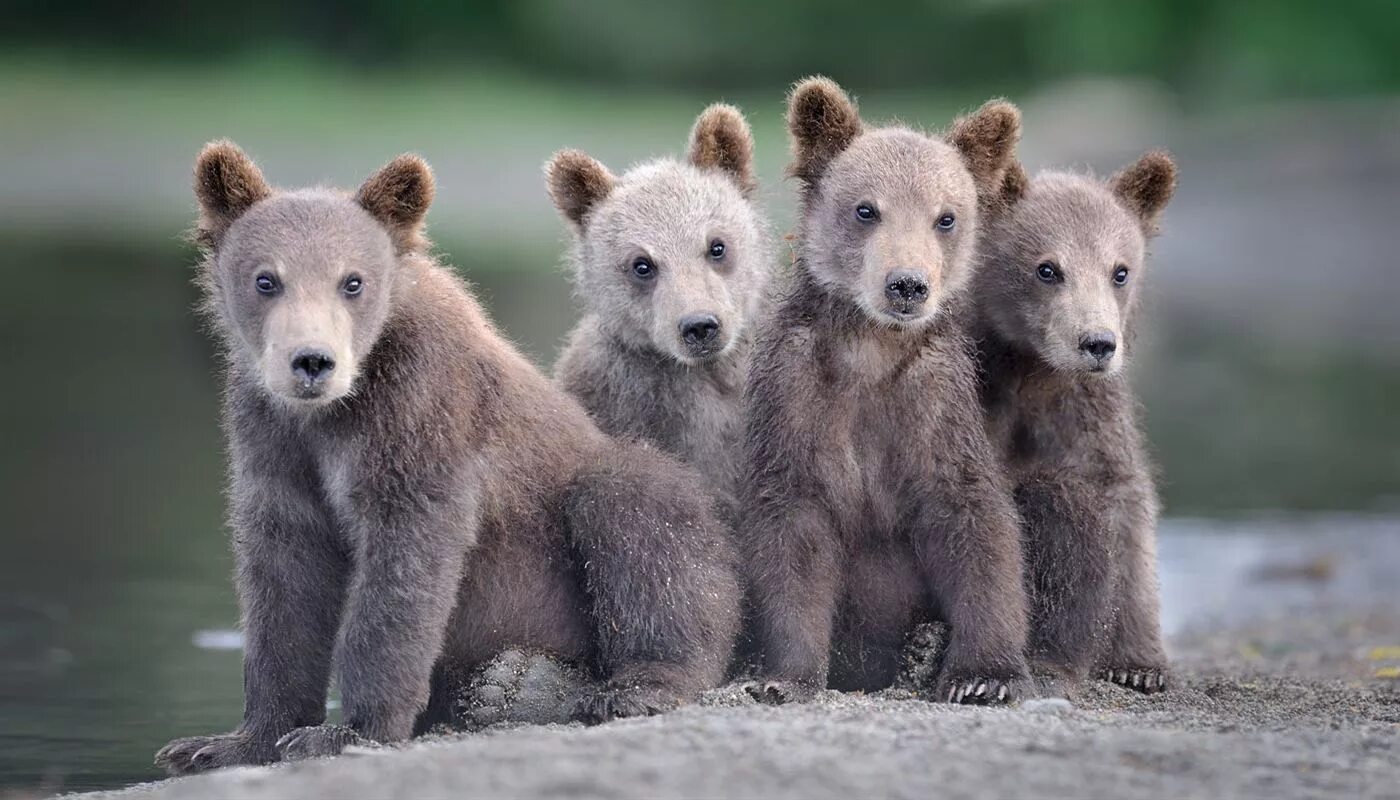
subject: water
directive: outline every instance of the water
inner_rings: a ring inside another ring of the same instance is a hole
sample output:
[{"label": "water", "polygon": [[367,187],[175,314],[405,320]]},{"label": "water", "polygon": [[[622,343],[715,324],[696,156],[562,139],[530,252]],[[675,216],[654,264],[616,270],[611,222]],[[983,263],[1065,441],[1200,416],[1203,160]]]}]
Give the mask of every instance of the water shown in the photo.
[{"label": "water", "polygon": [[[115,787],[160,776],[150,765],[153,752],[172,737],[227,730],[237,723],[241,708],[241,669],[227,534],[222,525],[222,442],[217,422],[218,388],[212,350],[191,311],[190,251],[176,243],[0,238],[6,291],[0,292],[0,426],[0,526],[5,556],[0,559],[0,786],[72,790]],[[555,267],[555,241],[487,252],[445,247],[454,262],[490,266],[467,272],[509,335],[540,364],[548,364],[573,321],[567,280]],[[1240,531],[1193,522],[1162,543],[1168,622],[1199,618],[1202,607],[1226,606],[1238,572],[1274,550],[1256,533],[1290,531],[1294,549],[1306,549],[1316,530],[1284,521]],[[1226,472],[1210,473],[1212,459],[1174,449],[1171,429],[1154,429],[1167,475],[1168,502],[1179,509],[1212,502],[1174,488],[1170,479],[1189,468],[1193,485],[1234,485],[1253,451],[1234,449]],[[1192,432],[1199,442],[1210,419],[1194,418]],[[1166,369],[1149,382],[1170,387],[1173,373]],[[1332,469],[1326,477],[1341,487],[1349,475]],[[1374,482],[1375,470],[1363,460],[1357,468]]]}]

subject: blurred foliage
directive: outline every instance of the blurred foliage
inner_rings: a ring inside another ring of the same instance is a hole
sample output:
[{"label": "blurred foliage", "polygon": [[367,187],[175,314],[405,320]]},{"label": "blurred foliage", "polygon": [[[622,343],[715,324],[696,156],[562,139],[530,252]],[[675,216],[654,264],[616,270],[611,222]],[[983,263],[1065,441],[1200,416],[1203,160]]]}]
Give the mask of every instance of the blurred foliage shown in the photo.
[{"label": "blurred foliage", "polygon": [[1157,80],[1187,97],[1219,102],[1256,97],[1384,92],[1400,88],[1400,1],[1346,0],[1335,3],[1281,0],[988,0],[860,4],[830,0],[716,0],[689,3],[557,0],[278,2],[255,0],[237,6],[157,0],[87,3],[80,14],[66,4],[17,0],[6,15],[0,46],[71,49],[76,52],[179,61],[258,56],[270,49],[309,52],[358,69],[409,67],[427,70],[462,65],[507,67],[548,77],[635,86],[736,90],[784,84],[806,73],[823,72],[869,89],[931,87],[955,83],[1000,91],[1079,76],[1108,74]]}]

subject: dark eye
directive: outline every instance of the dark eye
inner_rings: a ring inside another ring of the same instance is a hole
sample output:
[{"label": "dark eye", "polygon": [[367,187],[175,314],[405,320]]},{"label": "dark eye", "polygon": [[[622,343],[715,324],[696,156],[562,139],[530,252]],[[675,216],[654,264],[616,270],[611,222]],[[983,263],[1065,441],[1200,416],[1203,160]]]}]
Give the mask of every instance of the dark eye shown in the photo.
[{"label": "dark eye", "polygon": [[879,220],[879,213],[873,206],[867,203],[861,203],[856,207],[855,212],[857,219],[863,222],[873,222]]},{"label": "dark eye", "polygon": [[718,261],[723,259],[726,252],[726,245],[722,240],[716,239],[710,243],[708,252],[709,256],[712,260]]},{"label": "dark eye", "polygon": [[1123,266],[1119,266],[1114,273],[1113,280],[1115,284],[1120,286],[1125,285],[1128,279],[1129,270]]},{"label": "dark eye", "polygon": [[1046,283],[1055,283],[1060,277],[1060,273],[1058,267],[1052,262],[1046,261],[1038,265],[1037,272],[1039,279]]},{"label": "dark eye", "polygon": [[956,221],[955,216],[951,213],[945,213],[938,218],[936,226],[940,231],[950,231],[954,228]]},{"label": "dark eye", "polygon": [[357,276],[351,276],[345,280],[342,289],[345,294],[351,296],[359,295],[362,291],[364,286],[362,279]]},{"label": "dark eye", "polygon": [[632,272],[638,278],[644,280],[650,280],[656,275],[656,269],[651,260],[645,257],[638,257],[632,264]]},{"label": "dark eye", "polygon": [[263,273],[256,276],[255,281],[255,285],[258,292],[265,295],[269,295],[276,294],[279,288],[277,280],[271,275],[267,273]]}]

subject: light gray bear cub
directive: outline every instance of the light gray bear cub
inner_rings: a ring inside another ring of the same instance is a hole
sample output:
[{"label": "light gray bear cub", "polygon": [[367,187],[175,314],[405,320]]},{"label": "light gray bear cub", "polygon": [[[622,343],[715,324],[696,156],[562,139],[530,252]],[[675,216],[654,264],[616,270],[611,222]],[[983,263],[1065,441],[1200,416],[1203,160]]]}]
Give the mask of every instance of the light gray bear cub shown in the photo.
[{"label": "light gray bear cub", "polygon": [[1050,677],[1076,681],[1090,673],[1150,694],[1166,688],[1166,660],[1161,638],[1156,571],[1155,529],[1158,507],[1148,455],[1135,419],[1136,403],[1122,367],[1128,354],[1145,265],[1146,243],[1174,190],[1177,168],[1165,153],[1149,153],[1107,181],[1068,173],[1044,173],[1029,181],[1018,166],[1008,171],[986,241],[974,291],[989,432],[1002,455],[1022,520],[1032,618],[1030,652],[1033,669]]},{"label": "light gray bear cub", "polygon": [[694,123],[686,159],[660,159],[639,165],[617,178],[595,159],[575,150],[559,151],[546,167],[549,194],[578,237],[573,253],[577,293],[586,310],[556,368],[557,381],[583,404],[607,434],[646,439],[697,467],[705,476],[731,522],[742,424],[740,409],[748,358],[750,321],[767,278],[770,254],[766,225],[751,199],[755,189],[752,136],[743,115],[730,105],[716,104],[706,109]]}]

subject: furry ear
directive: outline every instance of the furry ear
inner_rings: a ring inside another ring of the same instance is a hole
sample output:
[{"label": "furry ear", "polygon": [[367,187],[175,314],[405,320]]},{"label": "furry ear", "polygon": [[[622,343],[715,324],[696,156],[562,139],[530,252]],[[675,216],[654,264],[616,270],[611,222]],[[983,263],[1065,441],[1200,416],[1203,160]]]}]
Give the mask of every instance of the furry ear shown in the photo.
[{"label": "furry ear", "polygon": [[272,191],[258,167],[236,144],[227,140],[218,140],[205,145],[195,161],[193,187],[201,208],[195,237],[203,246],[212,247],[221,239],[231,224],[257,202],[271,196]]},{"label": "furry ear", "polygon": [[1177,168],[1169,153],[1160,150],[1146,153],[1135,163],[1125,168],[1110,179],[1110,187],[1116,196],[1140,219],[1145,231],[1150,234],[1155,233],[1157,219],[1174,194],[1177,180]]},{"label": "furry ear", "polygon": [[987,102],[975,113],[956,119],[945,138],[960,152],[982,196],[1000,191],[1004,173],[1014,159],[1014,151],[1021,133],[1021,117],[1018,107],[1004,100],[996,99]]},{"label": "furry ear", "polygon": [[734,181],[746,197],[753,193],[757,186],[753,161],[753,137],[748,123],[737,108],[726,104],[714,104],[704,110],[697,119],[691,132],[688,159],[694,165],[701,168],[717,168],[727,173]]},{"label": "furry ear", "polygon": [[423,221],[435,194],[435,181],[430,167],[421,157],[407,153],[394,159],[368,178],[357,191],[355,201],[380,222],[387,227],[396,249],[400,253],[427,249],[427,241],[423,234]]},{"label": "furry ear", "polygon": [[1029,189],[1030,179],[1024,168],[1018,160],[1012,159],[1005,172],[997,194],[992,200],[991,204],[996,210],[1003,211],[1008,210],[1024,198]]},{"label": "furry ear", "polygon": [[789,168],[789,174],[800,179],[809,187],[814,186],[833,159],[846,149],[862,131],[862,123],[856,106],[847,94],[833,81],[824,77],[811,77],[797,83],[789,97],[787,119],[789,130],[793,138],[793,160]]},{"label": "furry ear", "polygon": [[580,151],[571,149],[558,151],[545,166],[547,190],[556,207],[567,220],[581,230],[587,216],[597,205],[610,194],[615,184],[615,177],[602,163]]}]

